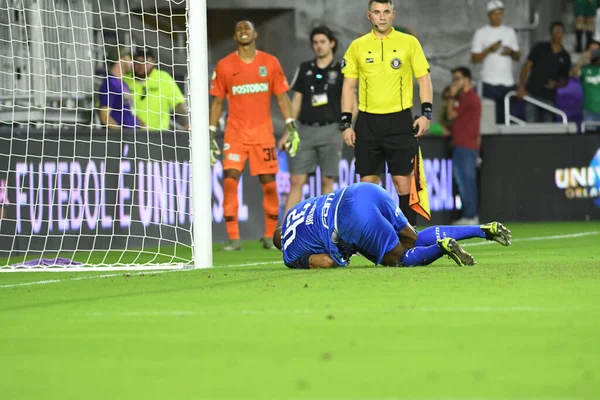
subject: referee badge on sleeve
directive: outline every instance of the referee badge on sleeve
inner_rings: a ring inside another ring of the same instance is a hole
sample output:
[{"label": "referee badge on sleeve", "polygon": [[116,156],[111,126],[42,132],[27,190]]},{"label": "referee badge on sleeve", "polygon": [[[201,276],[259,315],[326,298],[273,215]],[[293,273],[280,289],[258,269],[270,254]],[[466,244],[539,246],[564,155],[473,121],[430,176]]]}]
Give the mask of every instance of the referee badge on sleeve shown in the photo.
[{"label": "referee badge on sleeve", "polygon": [[346,66],[346,59],[344,58],[342,58],[341,65],[341,69],[344,69]]},{"label": "referee badge on sleeve", "polygon": [[402,61],[398,58],[393,58],[390,64],[393,69],[399,69],[402,65]]}]

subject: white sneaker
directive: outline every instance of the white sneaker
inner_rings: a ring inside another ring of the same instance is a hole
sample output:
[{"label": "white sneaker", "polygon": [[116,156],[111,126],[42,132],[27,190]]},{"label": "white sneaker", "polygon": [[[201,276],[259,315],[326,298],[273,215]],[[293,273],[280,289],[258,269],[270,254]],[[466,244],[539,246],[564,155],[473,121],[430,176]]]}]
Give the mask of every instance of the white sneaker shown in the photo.
[{"label": "white sneaker", "polygon": [[468,223],[470,220],[466,218],[461,218],[457,220],[456,219],[453,223],[452,221],[452,225],[468,225]]},{"label": "white sneaker", "polygon": [[479,225],[479,217],[477,216],[473,218],[460,218],[460,219],[453,222],[453,225]]},{"label": "white sneaker", "polygon": [[467,218],[466,221],[467,221],[467,225],[479,225],[480,223],[479,218],[480,217],[476,216],[470,219]]}]

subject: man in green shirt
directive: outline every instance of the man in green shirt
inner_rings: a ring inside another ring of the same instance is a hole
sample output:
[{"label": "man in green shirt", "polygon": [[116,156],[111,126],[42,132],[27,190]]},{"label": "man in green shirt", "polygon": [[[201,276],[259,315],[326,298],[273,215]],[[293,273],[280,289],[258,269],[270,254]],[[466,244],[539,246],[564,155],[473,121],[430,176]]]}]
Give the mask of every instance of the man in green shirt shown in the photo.
[{"label": "man in green shirt", "polygon": [[124,76],[123,80],[130,89],[133,97],[134,107],[137,118],[147,125],[149,130],[168,130],[170,126],[171,115],[175,111],[175,116],[179,123],[187,130],[189,129],[189,121],[186,100],[177,84],[168,72],[159,70],[156,66],[157,57],[151,48],[138,48],[134,55],[134,71]]},{"label": "man in green shirt", "polygon": [[581,83],[583,88],[584,98],[584,111],[583,109],[584,122],[595,122],[599,125],[586,127],[587,132],[600,132],[600,49],[596,49],[591,52],[590,57],[590,64],[581,67]]}]

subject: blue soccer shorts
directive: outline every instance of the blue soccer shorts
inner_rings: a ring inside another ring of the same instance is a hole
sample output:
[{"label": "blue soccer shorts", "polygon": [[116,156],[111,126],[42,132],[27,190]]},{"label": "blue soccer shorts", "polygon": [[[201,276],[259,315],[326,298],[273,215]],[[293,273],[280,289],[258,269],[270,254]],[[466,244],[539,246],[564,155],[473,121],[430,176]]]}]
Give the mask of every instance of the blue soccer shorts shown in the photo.
[{"label": "blue soccer shorts", "polygon": [[337,228],[340,239],[359,248],[360,253],[374,263],[380,264],[385,254],[395,248],[399,242],[398,234],[408,223],[406,218],[391,196],[380,186],[370,183],[361,183],[348,187],[337,208]]}]

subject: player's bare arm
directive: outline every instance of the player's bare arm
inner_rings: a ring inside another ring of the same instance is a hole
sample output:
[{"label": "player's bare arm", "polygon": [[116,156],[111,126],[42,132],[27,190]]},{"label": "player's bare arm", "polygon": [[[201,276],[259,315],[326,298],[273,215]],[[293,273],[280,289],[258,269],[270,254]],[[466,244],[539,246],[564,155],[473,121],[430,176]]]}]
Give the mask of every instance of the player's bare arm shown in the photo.
[{"label": "player's bare arm", "polygon": [[188,109],[186,103],[181,103],[175,106],[175,114],[176,118],[181,125],[183,126],[185,130],[189,130],[190,126],[189,122],[189,118]]},{"label": "player's bare arm", "polygon": [[401,262],[404,254],[407,249],[402,243],[398,243],[393,249],[385,254],[381,262],[381,265],[393,267],[399,266]]},{"label": "player's bare arm", "polygon": [[291,157],[295,157],[299,146],[300,141],[296,125],[291,103],[289,98],[286,93],[282,93],[276,96],[277,102],[286,124],[286,129],[284,135],[286,139],[284,142],[284,147],[285,149]]},{"label": "player's bare arm", "polygon": [[352,115],[355,110],[356,104],[356,90],[358,83],[358,78],[346,78],[345,76],[342,88],[342,102],[341,107],[343,118],[346,117],[347,121],[343,120],[342,124],[346,124],[343,133],[344,140],[347,145],[351,147],[355,146],[356,135],[354,130],[351,125]]},{"label": "player's bare arm", "polygon": [[291,101],[292,113],[294,119],[297,119],[300,113],[302,101],[303,99],[303,94],[300,92],[294,92],[293,96]]},{"label": "player's bare arm", "polygon": [[413,226],[408,223],[398,234],[399,239],[401,244],[407,249],[413,248],[418,237],[418,233],[416,231]]},{"label": "player's bare arm", "polygon": [[355,89],[354,102],[352,109],[352,120],[355,121],[358,115],[359,110],[358,107],[358,99],[357,94]]},{"label": "player's bare arm", "polygon": [[[291,113],[293,120],[297,120],[300,112],[303,95],[299,92],[294,92],[291,102]],[[289,134],[287,128],[284,134],[278,143],[278,149],[284,149],[285,144],[288,138]],[[286,97],[288,96],[284,94]],[[282,113],[283,115],[283,110]]]},{"label": "player's bare arm", "polygon": [[292,105],[287,93],[283,93],[275,96],[277,100],[278,105],[284,120],[295,119],[293,115],[292,109]]},{"label": "player's bare arm", "polygon": [[[295,269],[324,269],[333,268],[338,266],[336,262],[327,254],[307,254],[297,258],[297,259],[292,262],[288,262],[285,264],[288,268]],[[281,250],[280,245],[278,246],[276,243],[276,247]]]},{"label": "player's bare arm", "polygon": [[[426,110],[426,108],[430,108],[433,100],[433,90],[431,78],[430,73],[418,78],[417,79],[419,86],[421,103],[423,106],[423,114],[413,123],[413,128],[419,128],[415,136],[420,137],[424,135],[430,126],[431,113],[432,109]],[[429,107],[425,106],[429,104]],[[426,115],[429,113],[429,116]]]},{"label": "player's bare arm", "polygon": [[309,261],[309,269],[318,269],[333,268],[337,266],[337,263],[327,254],[315,254],[310,256]]},{"label": "player's bare arm", "polygon": [[111,110],[107,107],[104,107],[99,110],[99,118],[102,125],[106,126],[111,129],[120,129],[120,125],[112,118],[110,114]]},{"label": "player's bare arm", "polygon": [[217,128],[219,119],[222,113],[225,99],[217,97],[213,97],[210,108],[209,121],[209,125]]}]

